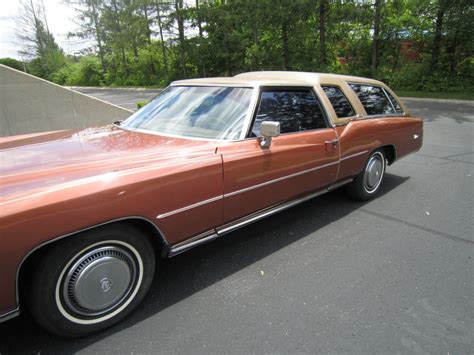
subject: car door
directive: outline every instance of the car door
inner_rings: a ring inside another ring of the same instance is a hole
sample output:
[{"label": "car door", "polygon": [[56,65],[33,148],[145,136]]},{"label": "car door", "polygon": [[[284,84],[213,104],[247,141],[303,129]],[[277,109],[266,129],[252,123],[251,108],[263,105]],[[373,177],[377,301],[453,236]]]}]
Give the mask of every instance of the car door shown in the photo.
[{"label": "car door", "polygon": [[[247,139],[230,143],[219,147],[218,152],[222,155],[224,179],[224,224],[243,216],[329,185],[335,181],[339,164],[337,137],[335,130],[329,123],[319,99],[311,88],[262,88],[256,110]],[[273,121],[280,122],[281,135],[273,138],[271,145],[267,148],[260,147],[260,126],[263,121]]]},{"label": "car door", "polygon": [[[344,88],[347,95],[351,100],[355,107],[359,107],[359,115],[347,121],[343,124],[338,124],[336,128],[338,133],[341,159],[338,179],[356,175],[362,170],[371,152],[381,146],[394,147],[393,153],[398,158],[412,151],[419,149],[421,145],[422,125],[419,119],[405,116],[402,108],[390,92],[381,86],[364,83],[347,83]],[[347,116],[348,109],[343,111],[343,107],[351,107],[341,89],[323,84],[322,89],[328,97],[338,117],[343,118]],[[391,162],[395,156],[387,156]]]}]

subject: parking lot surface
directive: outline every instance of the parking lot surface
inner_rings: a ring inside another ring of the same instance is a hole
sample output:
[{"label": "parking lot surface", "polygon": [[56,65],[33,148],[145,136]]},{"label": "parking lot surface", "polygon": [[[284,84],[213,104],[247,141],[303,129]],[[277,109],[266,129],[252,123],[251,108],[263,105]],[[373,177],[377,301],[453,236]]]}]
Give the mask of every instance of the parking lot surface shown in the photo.
[{"label": "parking lot surface", "polygon": [[136,89],[118,88],[96,87],[73,87],[73,89],[87,95],[89,95],[133,111],[137,110],[137,103],[143,101],[151,100],[163,90],[157,89]]},{"label": "parking lot surface", "polygon": [[[473,218],[474,186],[474,155],[473,148],[474,102],[441,102],[406,99],[414,114],[424,117],[424,145],[420,151],[397,162],[389,168],[379,197],[367,203],[353,202],[339,189],[228,235],[219,240],[158,264],[156,276],[148,296],[138,310],[120,324],[102,333],[81,339],[64,339],[53,336],[39,329],[25,312],[18,318],[0,325],[0,353],[26,352],[31,353],[168,353],[316,353],[417,353],[464,354],[473,353],[474,323],[474,277],[473,269],[474,247]],[[135,102],[149,97],[135,90],[127,100]]]}]

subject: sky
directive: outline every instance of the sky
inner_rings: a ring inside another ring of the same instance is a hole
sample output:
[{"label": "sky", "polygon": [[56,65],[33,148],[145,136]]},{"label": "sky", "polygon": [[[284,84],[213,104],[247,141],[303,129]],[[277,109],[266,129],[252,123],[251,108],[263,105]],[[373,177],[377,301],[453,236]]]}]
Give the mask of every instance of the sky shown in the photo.
[{"label": "sky", "polygon": [[[86,41],[72,38],[68,39],[67,32],[74,32],[76,26],[72,20],[75,15],[74,10],[62,3],[62,0],[43,0],[46,12],[46,16],[49,28],[57,42],[66,54],[72,54],[87,46]],[[16,37],[17,30],[16,19],[19,14],[20,4],[20,0],[0,0],[0,58],[9,57],[17,59],[22,59],[18,52],[22,48]]]},{"label": "sky", "polygon": [[[64,0],[43,0],[49,29],[52,33],[56,41],[66,54],[73,55],[83,49],[89,47],[93,44],[90,39],[83,40],[75,38],[67,39],[67,33],[76,31],[77,27],[73,20],[76,15],[75,11],[70,7],[64,4]],[[16,20],[20,12],[20,0],[0,0],[0,58],[8,57],[21,60],[26,58],[22,58],[18,52],[22,47],[17,38],[18,29]],[[189,28],[185,31],[187,36],[197,36],[197,28]],[[195,0],[184,0],[184,4],[190,6],[195,6]]]}]

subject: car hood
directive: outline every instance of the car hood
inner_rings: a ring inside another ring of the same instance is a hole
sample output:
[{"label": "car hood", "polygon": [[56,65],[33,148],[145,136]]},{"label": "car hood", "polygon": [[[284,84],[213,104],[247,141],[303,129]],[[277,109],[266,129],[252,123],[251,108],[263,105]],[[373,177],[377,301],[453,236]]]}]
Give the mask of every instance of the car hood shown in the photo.
[{"label": "car hood", "polygon": [[4,138],[0,138],[0,196],[23,194],[34,189],[39,189],[56,184],[63,184],[73,180],[129,169],[152,164],[169,166],[173,161],[194,158],[204,155],[215,154],[215,142],[169,137],[125,130],[115,126],[102,127],[76,131],[62,131]]}]

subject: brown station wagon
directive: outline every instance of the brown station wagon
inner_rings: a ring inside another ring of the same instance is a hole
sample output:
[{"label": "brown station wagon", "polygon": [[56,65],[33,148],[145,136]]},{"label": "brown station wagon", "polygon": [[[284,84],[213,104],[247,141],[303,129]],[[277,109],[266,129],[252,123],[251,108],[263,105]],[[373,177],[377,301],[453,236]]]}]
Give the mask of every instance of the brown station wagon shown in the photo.
[{"label": "brown station wagon", "polygon": [[344,185],[352,196],[360,200],[369,200],[379,191],[387,165],[421,148],[423,133],[423,120],[411,116],[406,107],[388,87],[380,82],[364,78],[324,74],[288,72],[253,72],[232,77],[175,81],[155,99],[122,123],[93,129],[44,133],[0,139],[1,157],[0,176],[0,322],[19,315],[19,306],[26,307],[41,326],[59,335],[79,336],[103,329],[119,321],[139,305],[149,289],[154,273],[156,255],[171,257],[277,212]]}]

